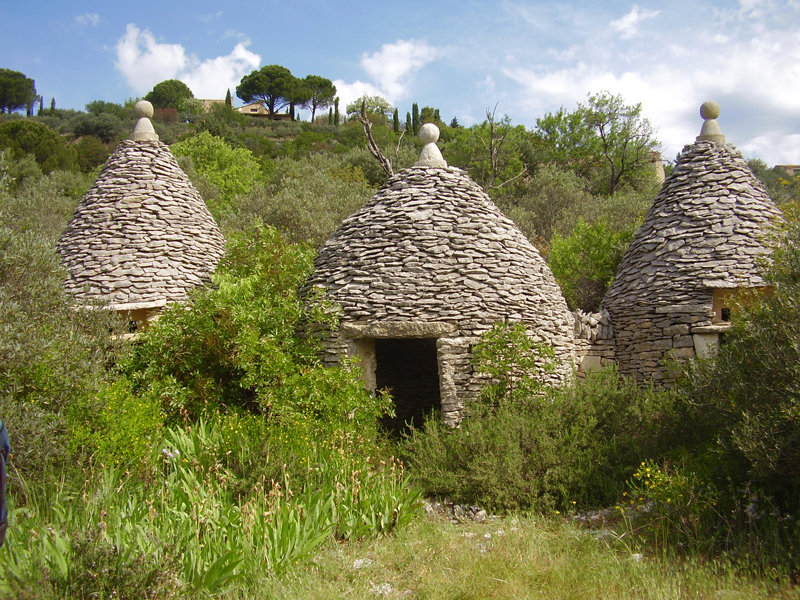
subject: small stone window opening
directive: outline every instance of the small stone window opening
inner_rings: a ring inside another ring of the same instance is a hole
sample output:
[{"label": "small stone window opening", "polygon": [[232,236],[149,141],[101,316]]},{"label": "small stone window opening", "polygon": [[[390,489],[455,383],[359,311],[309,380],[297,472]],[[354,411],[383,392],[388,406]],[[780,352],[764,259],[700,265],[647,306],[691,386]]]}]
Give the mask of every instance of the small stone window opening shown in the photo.
[{"label": "small stone window opening", "polygon": [[730,289],[716,288],[713,292],[712,298],[714,315],[712,320],[716,323],[727,323],[731,321],[732,311],[732,302],[734,294],[736,294],[738,290],[734,288]]},{"label": "small stone window opening", "polygon": [[376,390],[388,390],[392,395],[395,407],[395,417],[385,416],[382,421],[384,427],[392,434],[399,435],[409,430],[409,424],[420,428],[426,416],[441,409],[441,399],[436,338],[408,338],[406,339],[375,339],[376,374]]}]

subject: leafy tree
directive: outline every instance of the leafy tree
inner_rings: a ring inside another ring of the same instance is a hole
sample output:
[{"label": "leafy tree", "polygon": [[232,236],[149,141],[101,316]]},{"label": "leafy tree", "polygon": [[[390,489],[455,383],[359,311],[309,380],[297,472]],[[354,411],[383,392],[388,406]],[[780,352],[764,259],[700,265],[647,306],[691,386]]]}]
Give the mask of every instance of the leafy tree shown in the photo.
[{"label": "leafy tree", "polygon": [[333,123],[335,127],[339,127],[338,126],[340,122],[339,101],[339,97],[337,96],[334,100],[334,123]]},{"label": "leafy tree", "polygon": [[231,200],[237,195],[248,193],[261,177],[259,163],[248,149],[234,148],[222,139],[205,132],[172,145],[171,150],[176,156],[185,156],[191,158],[195,170],[219,189],[221,204],[210,206],[216,217],[229,208]]},{"label": "leafy tree", "polygon": [[150,101],[155,108],[178,108],[182,101],[190,98],[194,98],[194,94],[186,84],[179,80],[172,79],[161,82],[155,85],[152,91],[147,94],[144,99]]},{"label": "leafy tree", "polygon": [[13,156],[18,159],[27,154],[33,156],[43,172],[48,173],[56,169],[69,170],[76,168],[76,154],[74,149],[68,146],[63,137],[42,123],[26,120],[17,120],[0,124],[0,149],[7,148],[11,150]]},{"label": "leafy tree", "polygon": [[104,143],[111,143],[126,135],[129,129],[118,116],[105,112],[98,115],[92,114],[80,114],[70,121],[73,128],[73,132],[77,137],[86,136],[93,136],[100,139]]},{"label": "leafy tree", "polygon": [[567,112],[564,108],[538,119],[534,137],[532,163],[552,163],[570,168],[589,181],[596,192],[605,195],[612,195],[625,183],[635,187],[654,178],[653,162],[658,143],[654,137],[654,131],[649,121],[641,116],[641,104],[626,105],[622,97],[605,92],[589,96],[587,103],[581,103],[574,112]]},{"label": "leafy tree", "polygon": [[104,163],[108,157],[110,153],[108,149],[99,138],[92,135],[85,135],[75,146],[77,157],[77,161],[81,171],[87,174]]},{"label": "leafy tree", "polygon": [[346,110],[348,118],[353,118],[362,113],[362,108],[366,117],[372,119],[377,116],[381,117],[383,121],[390,119],[393,111],[392,105],[386,99],[379,95],[371,96],[365,95],[348,104]]},{"label": "leafy tree", "polygon": [[0,69],[0,113],[10,113],[22,109],[26,109],[29,114],[37,98],[34,80],[26,77],[25,75],[19,72],[6,69]]},{"label": "leafy tree", "polygon": [[247,103],[260,102],[269,110],[270,118],[276,118],[278,111],[292,103],[292,95],[295,90],[295,83],[296,79],[287,68],[277,65],[267,65],[244,76],[236,90],[237,96]]},{"label": "leafy tree", "polygon": [[310,108],[312,112],[311,122],[314,122],[315,113],[317,109],[323,109],[333,104],[336,93],[336,88],[330,80],[316,75],[308,75],[302,81],[307,93],[307,99],[304,104],[305,108]]},{"label": "leafy tree", "polygon": [[134,118],[134,114],[132,107],[111,102],[108,102],[100,100],[96,100],[86,104],[85,106],[87,113],[98,116],[104,114],[109,114],[117,117],[121,119],[130,119]]}]

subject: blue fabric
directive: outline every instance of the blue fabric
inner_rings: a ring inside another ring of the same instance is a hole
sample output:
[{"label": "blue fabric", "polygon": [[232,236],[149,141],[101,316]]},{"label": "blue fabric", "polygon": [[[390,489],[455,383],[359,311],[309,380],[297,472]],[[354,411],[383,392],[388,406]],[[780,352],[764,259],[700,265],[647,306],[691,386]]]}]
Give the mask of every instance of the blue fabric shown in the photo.
[{"label": "blue fabric", "polygon": [[6,466],[10,452],[10,445],[8,433],[4,423],[0,419],[0,521],[5,520],[7,515],[6,496]]}]

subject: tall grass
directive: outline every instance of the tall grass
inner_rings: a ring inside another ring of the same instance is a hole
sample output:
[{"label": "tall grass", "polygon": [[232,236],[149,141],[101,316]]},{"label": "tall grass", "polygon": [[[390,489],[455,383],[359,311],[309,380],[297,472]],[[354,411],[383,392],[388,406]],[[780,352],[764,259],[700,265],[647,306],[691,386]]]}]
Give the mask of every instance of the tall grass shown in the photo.
[{"label": "tall grass", "polygon": [[380,463],[346,445],[318,444],[316,461],[309,461],[309,478],[293,482],[288,473],[279,481],[262,479],[246,497],[234,495],[236,477],[225,465],[225,456],[208,451],[220,447],[223,433],[220,423],[199,423],[188,429],[167,429],[163,442],[152,450],[160,464],[148,477],[137,477],[119,469],[96,466],[79,489],[71,489],[68,480],[59,487],[27,489],[25,506],[12,506],[7,544],[0,552],[0,592],[6,597],[68,598],[85,597],[161,598],[170,595],[206,595],[220,593],[244,577],[249,582],[282,575],[291,567],[311,559],[326,540],[381,536],[408,523],[418,511],[420,493],[409,488],[407,478],[398,462]]}]

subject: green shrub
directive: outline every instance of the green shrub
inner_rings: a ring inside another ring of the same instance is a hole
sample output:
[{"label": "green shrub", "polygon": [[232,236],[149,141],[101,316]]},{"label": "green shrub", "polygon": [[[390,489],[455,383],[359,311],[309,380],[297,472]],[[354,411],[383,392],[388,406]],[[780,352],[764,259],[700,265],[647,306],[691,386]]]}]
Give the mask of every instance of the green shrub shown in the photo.
[{"label": "green shrub", "polygon": [[220,202],[211,204],[210,208],[216,217],[230,209],[230,202],[235,196],[248,193],[261,178],[260,165],[249,150],[242,148],[234,148],[224,140],[204,131],[195,136],[173,144],[170,149],[175,156],[186,156],[191,158],[195,170],[206,178],[218,188],[220,195]]},{"label": "green shrub", "polygon": [[614,369],[591,372],[584,381],[559,389],[548,389],[545,394],[531,394],[491,408],[478,404],[470,407],[467,416],[458,429],[451,429],[436,420],[426,421],[424,430],[414,432],[407,442],[410,469],[416,483],[429,493],[500,510],[528,509],[540,511],[564,510],[609,505],[618,498],[631,474],[644,458],[658,456],[670,440],[669,434],[674,420],[674,398],[671,393],[639,388],[634,382],[621,378]]},{"label": "green shrub", "polygon": [[94,395],[82,397],[68,407],[68,420],[73,449],[85,448],[91,453],[95,462],[109,466],[114,465],[137,468],[144,467],[152,446],[161,436],[160,432],[163,419],[159,403],[150,396],[138,397],[132,394],[129,382],[122,378],[99,389]]},{"label": "green shrub", "polygon": [[318,357],[319,341],[316,337],[300,335],[301,322],[333,323],[333,307],[308,300],[304,307],[296,291],[311,269],[312,254],[309,249],[286,243],[275,229],[258,227],[233,240],[215,276],[215,289],[197,290],[188,304],[171,308],[143,335],[122,370],[134,381],[136,394],[160,398],[169,421],[192,419],[236,407],[287,422],[310,419],[322,426],[372,427],[383,409],[384,400],[371,398],[363,389],[357,369],[332,369],[322,366]]},{"label": "green shrub", "polygon": [[633,236],[633,230],[618,233],[603,221],[590,224],[581,219],[569,236],[553,235],[548,257],[548,263],[571,309],[578,308],[589,311],[597,310],[608,288],[625,251]]},{"label": "green shrub", "polygon": [[0,123],[0,149],[9,148],[13,156],[18,159],[27,154],[35,157],[43,172],[48,173],[56,169],[73,170],[77,169],[77,156],[75,150],[67,145],[64,138],[44,124],[29,120],[14,120]]}]

